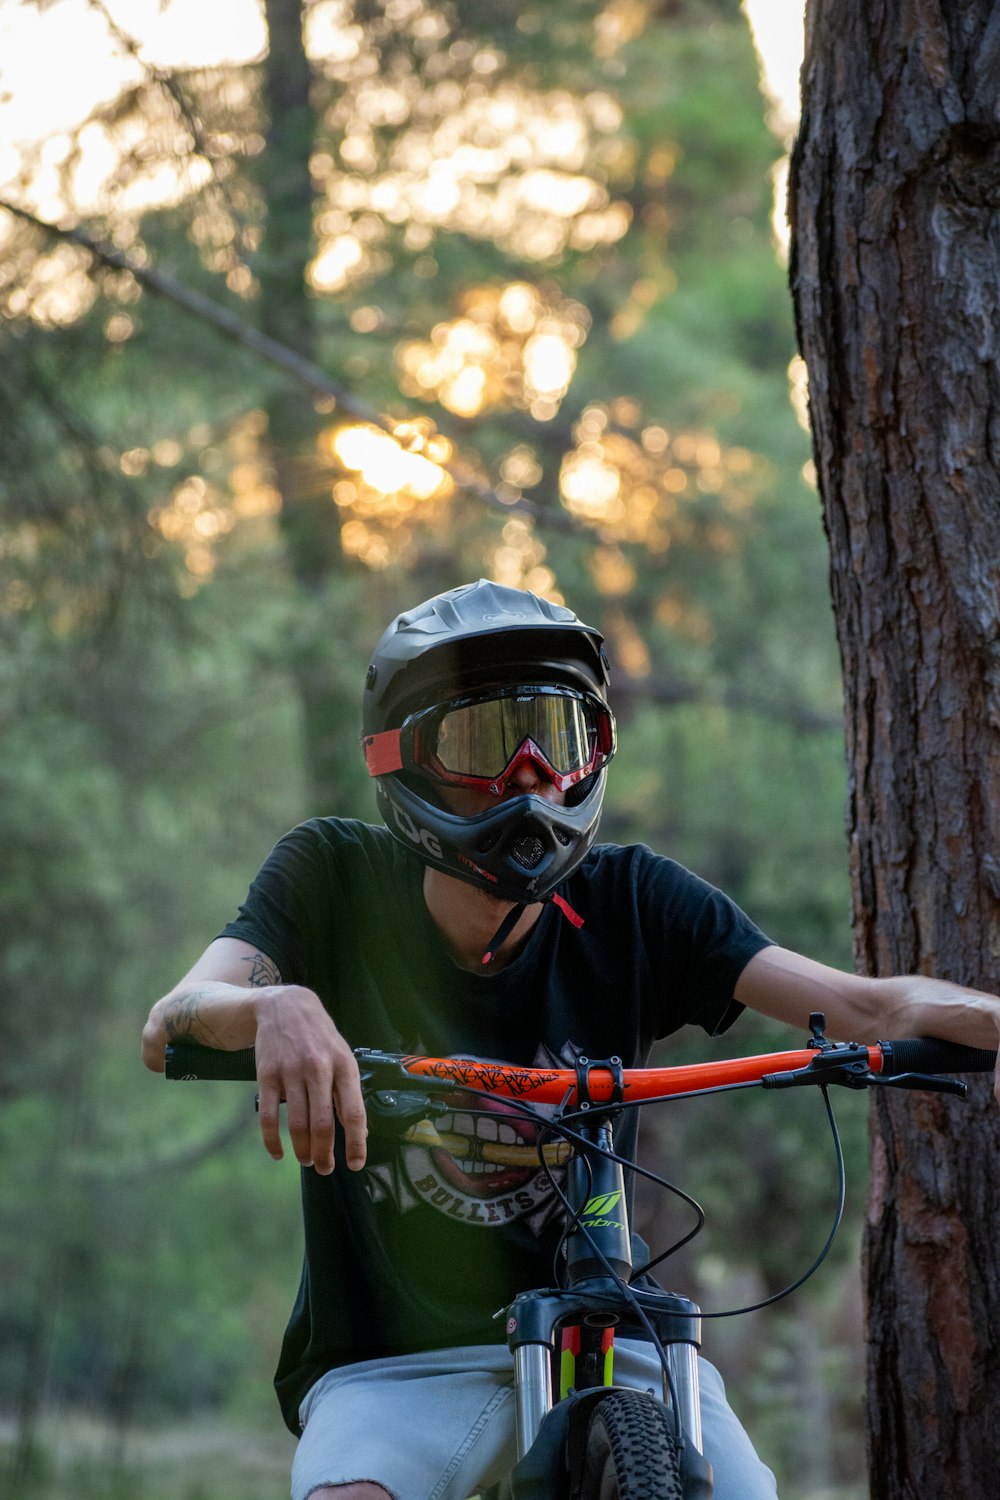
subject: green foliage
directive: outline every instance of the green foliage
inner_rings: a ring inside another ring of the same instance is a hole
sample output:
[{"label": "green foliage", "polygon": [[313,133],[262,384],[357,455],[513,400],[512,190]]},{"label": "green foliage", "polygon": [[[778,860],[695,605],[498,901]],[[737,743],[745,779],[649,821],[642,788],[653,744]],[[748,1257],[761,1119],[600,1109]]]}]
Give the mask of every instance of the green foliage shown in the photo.
[{"label": "green foliage", "polygon": [[[263,1157],[250,1104],[232,1090],[171,1090],[138,1067],[138,1033],[149,1003],[181,975],[230,915],[274,838],[303,815],[338,810],[370,817],[373,800],[355,748],[359,690],[371,644],[396,610],[481,572],[556,590],[608,634],[622,744],[610,780],[604,835],[648,842],[726,888],[783,945],[849,965],[839,690],[817,504],[803,476],[809,446],[787,402],[792,317],[769,226],[772,160],[748,33],[735,0],[689,0],[660,8],[460,2],[438,13],[358,2],[356,45],[313,60],[315,222],[320,242],[356,233],[365,260],[332,289],[291,280],[276,307],[274,180],[259,67],[177,75],[213,167],[205,188],[137,217],[109,201],[108,232],[253,325],[299,329],[310,356],[380,411],[422,415],[508,500],[524,495],[543,512],[538,525],[461,492],[395,512],[338,459],[332,442],[343,414],[120,272],[96,271],[73,316],[43,317],[36,285],[53,249],[18,227],[0,291],[8,316],[0,363],[0,977],[0,1288],[0,1405],[11,1413],[23,1494],[100,1493],[98,1472],[134,1494],[139,1427],[205,1416],[276,1425],[267,1386],[298,1271],[296,1173]],[[653,1147],[710,1209],[711,1239],[677,1267],[710,1303],[794,1278],[813,1252],[834,1183],[814,1102],[741,1095],[723,1112],[705,1102],[671,1116]],[[463,413],[440,386],[405,386],[405,355],[513,284],[532,289],[550,319],[577,317],[586,331],[566,393],[534,407],[517,384],[523,337],[495,401]],[[544,110],[562,111],[573,147],[545,146],[544,170],[592,188],[595,217],[620,205],[622,233],[587,231],[582,213],[523,206],[509,223],[496,210],[529,169],[514,158],[490,174],[507,136],[460,111],[506,94],[545,144]],[[718,1335],[775,1463],[789,1462],[802,1413],[789,1394],[808,1366],[791,1321],[775,1324],[775,1367],[755,1368],[739,1331]],[[482,213],[395,211],[390,184],[419,140],[426,158],[474,160],[460,197]],[[545,510],[561,515],[560,471],[590,443],[621,469],[625,516],[582,505],[577,535],[544,526]],[[176,151],[178,114],[150,79],[104,116],[144,127],[122,178]],[[255,1493],[227,1455],[188,1471],[163,1450],[161,1492],[194,1498]],[[832,1348],[853,1241],[848,1237],[805,1321]],[[778,1030],[743,1025],[734,1039],[671,1038],[669,1058],[785,1044]],[[47,1421],[81,1408],[102,1424],[93,1462],[86,1441],[59,1452]],[[863,1154],[863,1114],[853,1099],[846,1121],[854,1180]],[[849,1353],[831,1376],[830,1407],[850,1400]],[[64,279],[82,278],[85,255],[65,248]],[[374,552],[353,543],[359,522]]]}]

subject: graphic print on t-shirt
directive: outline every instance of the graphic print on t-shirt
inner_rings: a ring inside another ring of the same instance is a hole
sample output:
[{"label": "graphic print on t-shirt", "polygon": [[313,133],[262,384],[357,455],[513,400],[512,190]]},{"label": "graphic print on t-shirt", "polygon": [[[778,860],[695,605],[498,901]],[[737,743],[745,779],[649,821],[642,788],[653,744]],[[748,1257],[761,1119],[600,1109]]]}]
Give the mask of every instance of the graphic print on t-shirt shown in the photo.
[{"label": "graphic print on t-shirt", "polygon": [[[390,1198],[401,1214],[423,1203],[457,1221],[489,1228],[523,1220],[537,1236],[561,1206],[548,1172],[562,1188],[569,1148],[555,1135],[541,1144],[549,1172],[540,1165],[538,1153],[541,1124],[512,1108],[511,1100],[457,1090],[448,1113],[421,1123],[401,1145],[394,1161],[373,1165],[368,1172],[369,1190],[375,1202]],[[540,1068],[575,1068],[580,1049],[567,1042],[558,1056],[541,1045],[531,1065]],[[538,1113],[550,1118],[555,1106],[535,1106]]]}]

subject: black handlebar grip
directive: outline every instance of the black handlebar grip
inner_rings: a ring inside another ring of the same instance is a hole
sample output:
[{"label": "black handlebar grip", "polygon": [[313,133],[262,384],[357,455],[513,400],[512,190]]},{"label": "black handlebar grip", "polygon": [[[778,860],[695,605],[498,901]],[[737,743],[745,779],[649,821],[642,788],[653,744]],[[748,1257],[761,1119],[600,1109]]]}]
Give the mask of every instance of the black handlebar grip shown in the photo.
[{"label": "black handlebar grip", "polygon": [[933,1038],[919,1038],[882,1044],[884,1058],[882,1072],[887,1077],[909,1072],[917,1072],[922,1074],[988,1072],[994,1069],[997,1057],[996,1051],[984,1050]]},{"label": "black handlebar grip", "polygon": [[248,1048],[237,1051],[225,1051],[190,1043],[175,1043],[167,1046],[165,1057],[165,1074],[169,1080],[209,1080],[256,1081],[255,1048]]}]

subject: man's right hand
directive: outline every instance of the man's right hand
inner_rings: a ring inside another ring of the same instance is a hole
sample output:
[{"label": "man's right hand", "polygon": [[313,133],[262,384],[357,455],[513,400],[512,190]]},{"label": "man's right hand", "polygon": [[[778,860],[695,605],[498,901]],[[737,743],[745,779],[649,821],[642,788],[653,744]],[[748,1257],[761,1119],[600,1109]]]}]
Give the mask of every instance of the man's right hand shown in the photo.
[{"label": "man's right hand", "polygon": [[346,1165],[356,1171],[365,1165],[367,1127],[358,1066],[350,1048],[312,989],[283,983],[275,963],[250,944],[231,938],[216,939],[178,985],[153,1006],[143,1034],[143,1060],[151,1070],[163,1072],[166,1042],[190,1041],[227,1051],[255,1046],[260,1098],[260,1122],[265,1147],[275,1160],[283,1157],[278,1105],[285,1099],[289,1135],[296,1160],[326,1176],[334,1169],[334,1118],[339,1119],[344,1132]]},{"label": "man's right hand", "polygon": [[334,1120],[338,1118],[344,1131],[346,1165],[356,1171],[365,1165],[367,1126],[356,1058],[313,991],[297,986],[273,986],[256,993],[257,1028],[255,1041],[261,1129],[265,1147],[276,1161],[283,1156],[278,1107],[283,1098],[286,1103],[288,1133],[296,1159],[304,1166],[313,1166],[323,1176],[334,1170]]}]

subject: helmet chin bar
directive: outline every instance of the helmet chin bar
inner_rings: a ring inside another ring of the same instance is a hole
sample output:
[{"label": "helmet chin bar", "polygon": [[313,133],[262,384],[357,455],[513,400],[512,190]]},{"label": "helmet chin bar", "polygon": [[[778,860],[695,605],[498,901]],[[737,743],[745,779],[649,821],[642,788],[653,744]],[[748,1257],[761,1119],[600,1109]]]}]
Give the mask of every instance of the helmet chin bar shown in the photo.
[{"label": "helmet chin bar", "polygon": [[472,817],[461,817],[425,800],[396,774],[377,778],[376,789],[380,813],[393,836],[430,866],[510,902],[528,903],[547,900],[558,885],[577,867],[595,840],[607,770],[603,768],[593,776],[588,792],[573,806],[558,804],[530,793],[503,801],[498,806]]}]

